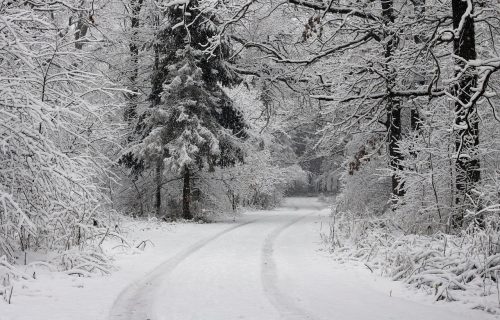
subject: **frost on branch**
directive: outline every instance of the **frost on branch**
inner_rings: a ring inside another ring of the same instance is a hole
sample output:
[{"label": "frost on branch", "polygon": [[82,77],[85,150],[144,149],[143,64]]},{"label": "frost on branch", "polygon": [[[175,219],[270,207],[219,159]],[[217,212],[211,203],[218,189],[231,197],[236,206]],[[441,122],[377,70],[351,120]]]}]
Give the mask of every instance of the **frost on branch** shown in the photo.
[{"label": "frost on branch", "polygon": [[[107,158],[99,151],[109,142],[109,133],[104,124],[104,113],[111,111],[105,104],[112,100],[111,86],[103,81],[100,76],[92,73],[85,52],[74,47],[74,35],[70,32],[64,33],[66,20],[58,14],[50,14],[50,4],[46,10],[35,11],[31,6],[20,5],[10,8],[0,7],[0,28],[2,32],[0,39],[0,61],[2,71],[0,77],[0,171],[0,256],[6,256],[9,261],[13,261],[15,252],[30,249],[66,250],[77,246],[84,247],[89,239],[88,229],[104,223],[102,203],[104,199],[100,186],[107,175],[105,169]],[[60,9],[59,14],[69,13]]]}]

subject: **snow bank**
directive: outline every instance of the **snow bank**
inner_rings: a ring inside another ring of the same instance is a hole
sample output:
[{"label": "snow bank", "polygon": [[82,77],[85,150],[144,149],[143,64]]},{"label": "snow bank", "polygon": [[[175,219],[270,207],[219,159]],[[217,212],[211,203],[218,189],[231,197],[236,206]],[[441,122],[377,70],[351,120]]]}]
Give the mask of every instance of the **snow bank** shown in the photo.
[{"label": "snow bank", "polygon": [[[70,251],[60,254],[28,253],[26,266],[23,261],[10,271],[17,274],[13,279],[10,275],[10,284],[7,289],[13,288],[10,304],[0,299],[0,320],[108,320],[109,312],[116,299],[125,288],[143,278],[161,263],[174,256],[185,248],[234,224],[232,221],[206,224],[192,223],[181,224],[164,222],[153,218],[146,221],[126,218],[114,236],[107,235],[101,243],[100,239],[95,243],[99,249],[88,256],[89,252],[81,251]],[[111,272],[102,272],[101,268],[92,268],[89,259],[99,261],[100,254],[106,257],[106,269]],[[2,289],[1,273],[5,273],[5,267],[0,261],[0,293]],[[68,266],[57,265],[64,259]],[[87,272],[78,270],[84,268]],[[82,262],[83,257],[86,261]]]},{"label": "snow bank", "polygon": [[143,269],[136,264],[132,264],[137,271],[130,270],[124,275],[121,269],[125,266],[124,262],[134,260],[137,253],[144,253],[143,256],[148,256],[148,252],[154,247],[153,243],[148,237],[154,236],[157,241],[160,234],[166,234],[174,228],[173,224],[161,223],[155,220],[143,221],[129,219],[124,221],[120,230],[111,231],[104,228],[101,236],[96,239],[93,246],[87,246],[81,249],[73,248],[62,252],[42,251],[19,252],[15,253],[17,264],[10,264],[5,256],[0,258],[0,293],[4,301],[0,301],[0,320],[23,319],[49,319],[57,308],[57,314],[67,314],[65,318],[82,305],[84,301],[90,302],[102,298],[102,302],[96,301],[95,308],[102,311],[103,307],[99,309],[101,305],[111,303],[113,299],[128,282],[136,275],[156,261],[150,257],[143,262]]},{"label": "snow bank", "polygon": [[482,230],[472,227],[458,235],[452,235],[440,233],[429,235],[406,234],[390,217],[382,217],[360,218],[352,214],[344,213],[333,213],[331,220],[329,233],[322,235],[335,259],[342,262],[355,261],[365,265],[369,270],[397,281],[401,281],[412,287],[434,296],[435,301],[458,301],[466,304],[475,309],[479,309],[495,314],[500,314],[500,291],[498,280],[500,273],[500,244],[498,231],[492,228]]}]

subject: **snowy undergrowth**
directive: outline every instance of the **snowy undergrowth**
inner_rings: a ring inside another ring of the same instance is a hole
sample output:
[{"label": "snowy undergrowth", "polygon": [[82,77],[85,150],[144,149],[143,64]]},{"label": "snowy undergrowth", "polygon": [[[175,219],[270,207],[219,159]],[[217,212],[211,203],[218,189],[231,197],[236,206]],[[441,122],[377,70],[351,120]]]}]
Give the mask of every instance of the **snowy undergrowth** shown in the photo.
[{"label": "snowy undergrowth", "polygon": [[118,255],[128,255],[140,253],[154,244],[151,240],[140,236],[146,231],[157,230],[161,232],[166,232],[171,229],[172,224],[158,221],[157,219],[139,220],[125,217],[123,222],[113,228],[93,228],[85,244],[80,247],[74,247],[67,250],[53,251],[40,250],[32,251],[14,252],[15,263],[11,263],[6,256],[0,256],[0,294],[6,303],[14,303],[12,296],[17,287],[26,287],[31,281],[36,281],[39,276],[51,273],[69,277],[90,277],[108,275],[115,271],[114,258]]},{"label": "snowy undergrowth", "polygon": [[500,241],[497,229],[498,221],[491,220],[486,223],[487,227],[482,229],[472,226],[458,235],[439,233],[428,235],[407,234],[390,215],[379,217],[362,217],[349,213],[332,213],[329,233],[322,235],[334,257],[341,262],[358,262],[365,265],[372,272],[388,277],[396,281],[401,281],[430,295],[437,301],[458,301],[468,304],[471,308],[484,310],[494,314],[500,314],[500,288],[497,280],[500,275]]}]

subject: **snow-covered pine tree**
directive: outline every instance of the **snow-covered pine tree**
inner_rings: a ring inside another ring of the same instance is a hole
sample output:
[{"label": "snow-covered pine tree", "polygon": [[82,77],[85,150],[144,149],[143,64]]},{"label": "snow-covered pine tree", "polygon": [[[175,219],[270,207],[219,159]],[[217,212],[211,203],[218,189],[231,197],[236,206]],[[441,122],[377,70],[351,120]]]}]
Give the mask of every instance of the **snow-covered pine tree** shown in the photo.
[{"label": "snow-covered pine tree", "polygon": [[191,182],[196,170],[205,169],[211,170],[216,166],[225,167],[243,159],[243,154],[237,140],[245,136],[245,125],[241,113],[236,110],[231,101],[223,91],[221,85],[230,86],[239,80],[225,65],[230,49],[227,43],[222,43],[210,57],[203,52],[204,46],[216,33],[215,16],[208,11],[200,8],[198,0],[187,3],[167,5],[165,18],[159,30],[155,44],[155,71],[152,81],[151,107],[140,114],[137,129],[140,139],[126,156],[126,164],[140,169],[144,166],[156,168],[156,212],[161,213],[161,189],[164,174],[168,173],[181,176],[183,183],[182,199],[183,207],[182,211],[184,219],[193,219],[193,214],[190,206]]}]

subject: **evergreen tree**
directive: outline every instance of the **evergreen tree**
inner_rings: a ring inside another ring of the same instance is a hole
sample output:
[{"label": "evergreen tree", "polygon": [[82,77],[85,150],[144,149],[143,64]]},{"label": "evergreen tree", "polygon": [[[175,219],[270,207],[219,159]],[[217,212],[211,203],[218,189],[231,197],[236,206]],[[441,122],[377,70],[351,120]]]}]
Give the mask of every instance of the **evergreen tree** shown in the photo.
[{"label": "evergreen tree", "polygon": [[142,171],[144,165],[156,166],[156,207],[158,214],[161,207],[161,188],[164,172],[181,175],[183,180],[183,218],[192,220],[193,216],[190,206],[191,182],[194,172],[201,169],[213,170],[214,166],[224,167],[242,160],[243,156],[236,140],[245,136],[243,118],[219,85],[229,86],[239,81],[225,65],[230,49],[227,43],[223,43],[209,56],[203,50],[205,45],[216,33],[214,16],[202,13],[196,0],[191,3],[168,7],[164,25],[160,27],[155,44],[155,70],[152,81],[151,107],[139,116],[137,128],[140,140],[126,157],[124,162]]}]

